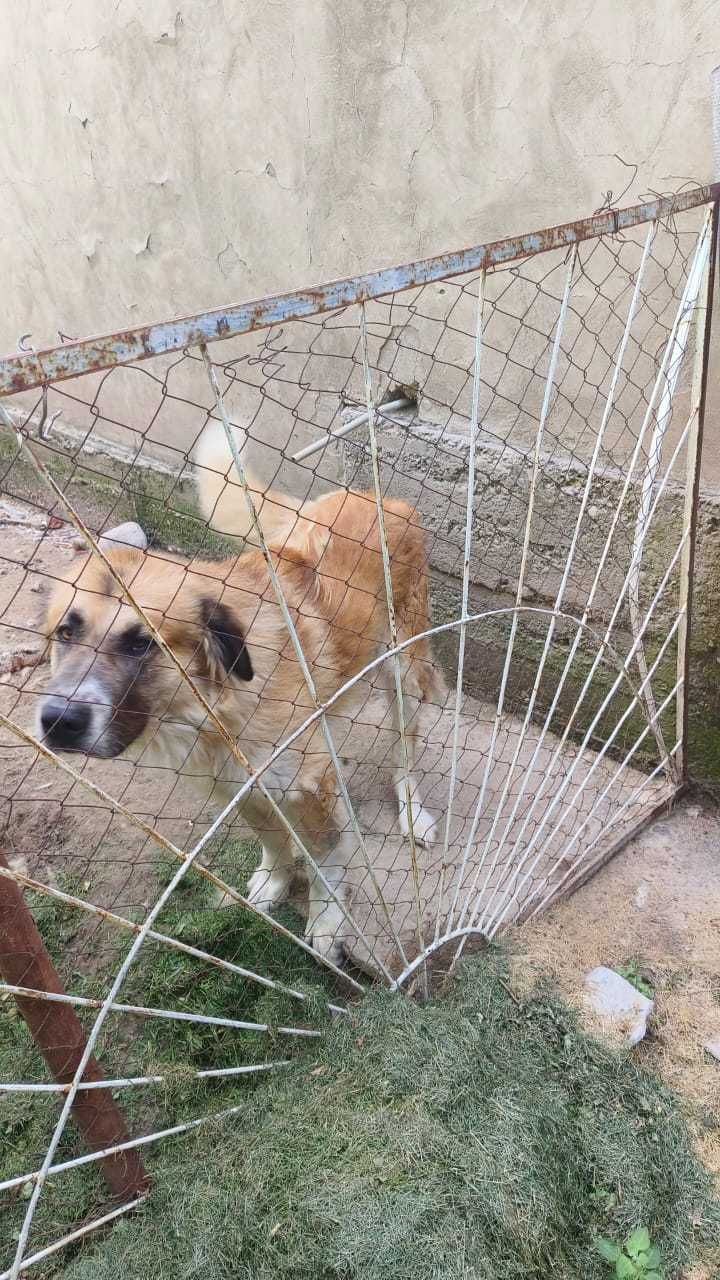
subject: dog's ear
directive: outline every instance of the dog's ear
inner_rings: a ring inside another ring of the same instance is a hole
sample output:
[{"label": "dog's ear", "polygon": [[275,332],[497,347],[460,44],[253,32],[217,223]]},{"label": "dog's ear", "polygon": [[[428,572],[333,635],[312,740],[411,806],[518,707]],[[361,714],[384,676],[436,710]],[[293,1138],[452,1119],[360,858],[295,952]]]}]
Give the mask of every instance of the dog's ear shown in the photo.
[{"label": "dog's ear", "polygon": [[218,664],[226,674],[250,682],[255,676],[243,633],[232,611],[225,605],[210,598],[204,598],[201,603],[201,618],[206,631],[206,644],[211,662]]}]

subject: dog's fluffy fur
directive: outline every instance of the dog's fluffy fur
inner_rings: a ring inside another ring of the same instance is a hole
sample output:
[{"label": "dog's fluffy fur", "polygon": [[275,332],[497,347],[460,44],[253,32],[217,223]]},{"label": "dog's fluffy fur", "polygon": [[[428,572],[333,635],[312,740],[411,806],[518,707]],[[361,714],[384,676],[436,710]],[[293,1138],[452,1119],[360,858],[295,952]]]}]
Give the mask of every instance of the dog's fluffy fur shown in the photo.
[{"label": "dog's fluffy fur", "polygon": [[[47,624],[52,640],[52,680],[39,711],[40,730],[50,745],[106,757],[129,753],[136,759],[175,770],[226,800],[246,776],[185,681],[149,637],[98,557],[87,555],[73,565],[68,581],[57,584],[48,605]],[[107,551],[114,567],[255,768],[310,714],[314,707],[275,597],[262,551],[254,547],[225,562],[198,562],[126,546]],[[250,476],[261,524],[321,703],[389,646],[388,617],[374,495],[341,490],[305,503],[263,487]],[[347,893],[347,874],[357,856],[357,841],[348,823],[323,735],[316,723],[263,775],[266,784],[338,895]],[[385,499],[384,509],[399,641],[428,629],[425,538],[415,511],[402,500]],[[212,423],[202,438],[195,457],[201,510],[213,529],[253,542],[251,523],[222,428]],[[262,863],[249,882],[249,898],[266,909],[287,895],[293,872],[293,842],[256,787],[248,796],[242,814],[263,840]],[[401,654],[403,691],[408,705],[409,749],[413,753],[412,721],[421,702],[444,702],[444,685],[432,662],[428,641],[418,641]],[[319,880],[310,875],[307,936],[319,951],[337,958],[342,943],[344,916]],[[397,719],[393,686],[385,672],[372,683],[363,678],[332,707],[336,724],[352,732],[384,682],[384,715]],[[411,779],[413,831],[419,841],[433,839],[433,821],[419,803],[416,780]],[[408,831],[404,789],[397,783],[401,830]]]}]

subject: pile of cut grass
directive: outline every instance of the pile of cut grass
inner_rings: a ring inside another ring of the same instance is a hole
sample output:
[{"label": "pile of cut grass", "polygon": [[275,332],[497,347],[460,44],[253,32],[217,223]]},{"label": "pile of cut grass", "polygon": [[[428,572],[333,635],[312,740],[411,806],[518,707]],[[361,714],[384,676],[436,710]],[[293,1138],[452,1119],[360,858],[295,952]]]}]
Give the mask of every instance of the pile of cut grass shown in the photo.
[{"label": "pile of cut grass", "polygon": [[[338,994],[309,956],[242,908],[215,909],[211,885],[191,874],[178,887],[159,923],[165,933],[307,994],[305,1003],[158,944],[146,942],[119,995],[123,1002],[264,1024],[321,1027],[328,1018],[327,1001]],[[309,1041],[212,1025],[110,1014],[97,1049],[107,1078],[157,1074],[166,1078],[163,1086],[119,1090],[117,1096],[132,1134],[138,1136],[246,1101],[257,1084],[253,1076],[199,1083],[191,1074],[199,1069],[235,1066],[288,1057],[306,1051]],[[50,952],[74,995],[103,997],[131,942],[129,934],[105,931],[100,962],[91,969],[73,967],[73,945],[84,955],[88,943],[77,939],[78,912],[41,894],[27,893],[26,898]],[[0,1094],[0,1180],[39,1168],[59,1113],[58,1095]],[[98,1166],[93,1163],[49,1179],[39,1203],[33,1230],[33,1247],[43,1247],[97,1213],[108,1196]],[[0,1081],[48,1081],[47,1071],[12,998],[0,1000]],[[25,1203],[22,1188],[0,1193],[0,1272],[9,1260],[8,1254],[24,1215]],[[222,850],[224,870],[241,889],[258,861],[259,847],[255,841],[225,839]],[[55,1160],[73,1159],[87,1150],[72,1121],[65,1130]],[[66,1255],[58,1255],[33,1272],[40,1277],[62,1275]],[[158,882],[167,881],[176,869],[176,862],[158,863]],[[297,931],[302,923],[289,907],[279,912],[287,926]],[[80,886],[68,877],[58,886],[69,892],[80,892]],[[89,1027],[95,1014],[79,1010],[82,1021]],[[165,1149],[148,1155],[148,1163],[164,1157]]]},{"label": "pile of cut grass", "polygon": [[[155,1183],[142,1213],[33,1269],[40,1279],[105,1280],[122,1270],[126,1279],[296,1276],[300,1280],[404,1280],[598,1278],[608,1273],[594,1243],[598,1234],[620,1243],[634,1227],[646,1226],[661,1250],[666,1276],[677,1276],[720,1235],[720,1208],[692,1148],[679,1104],[650,1076],[581,1032],[572,1013],[544,986],[522,997],[510,994],[503,952],[491,950],[472,959],[445,995],[423,1006],[378,990],[352,1009],[352,1019],[328,1019],[326,1000],[339,994],[309,957],[244,911],[213,910],[205,881],[187,877],[162,917],[163,931],[311,994],[308,1006],[150,943],[129,975],[122,997],[131,1002],[270,1023],[322,1026],[323,1041],[296,1041],[180,1022],[135,1021],[128,1036],[126,1017],[110,1025],[100,1050],[108,1074],[164,1074],[167,1087],[122,1091],[121,1100],[134,1134],[237,1106],[242,1110],[231,1118],[145,1149],[145,1160]],[[3,1098],[1,1176],[38,1167],[57,1114],[57,1099],[33,1096]],[[42,1195],[31,1245],[38,1248],[97,1212],[105,1192],[96,1166],[51,1178]],[[5,1080],[47,1078],[11,1002],[0,1006],[0,1074]],[[199,1083],[190,1078],[191,1069],[236,1065],[280,1056],[293,1059],[283,1074]],[[33,905],[50,949],[60,955],[71,945],[75,915],[57,903],[39,898]],[[251,842],[225,842],[223,873],[240,886],[258,858]],[[100,995],[129,941],[117,936],[117,955],[92,974],[74,975],[73,990]],[[25,1207],[20,1196],[5,1201],[3,1238],[9,1248]],[[83,1144],[69,1125],[57,1158],[79,1154]]]},{"label": "pile of cut grass", "polygon": [[509,994],[503,954],[490,951],[470,961],[444,998],[423,1005],[375,991],[346,1019],[335,1019],[316,1049],[244,1095],[241,1114],[156,1151],[149,1161],[156,1185],[147,1206],[93,1247],[86,1245],[64,1273],[69,1280],[140,1280],[182,1277],[320,1280],[496,1280],[599,1280],[608,1271],[594,1244],[598,1234],[621,1242],[633,1228],[646,1227],[661,1252],[665,1276],[677,1276],[720,1235],[720,1207],[695,1156],[678,1103],[658,1081],[580,1031],[574,1014],[542,987],[521,998]]}]

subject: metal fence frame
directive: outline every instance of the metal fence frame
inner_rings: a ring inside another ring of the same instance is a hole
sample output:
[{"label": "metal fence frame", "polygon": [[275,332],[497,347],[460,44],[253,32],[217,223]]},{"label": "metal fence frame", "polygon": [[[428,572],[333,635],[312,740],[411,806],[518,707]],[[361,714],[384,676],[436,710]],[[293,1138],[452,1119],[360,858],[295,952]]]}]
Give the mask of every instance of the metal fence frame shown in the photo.
[{"label": "metal fence frame", "polygon": [[[565,312],[572,287],[577,247],[582,241],[648,224],[648,245],[657,223],[685,211],[706,206],[708,210],[705,227],[698,244],[698,271],[695,296],[685,295],[685,312],[682,303],[667,348],[674,352],[673,342],[687,342],[687,332],[680,336],[688,314],[704,307],[703,340],[699,347],[692,394],[692,411],[675,453],[687,442],[688,454],[683,536],[670,568],[680,563],[682,587],[681,605],[676,625],[678,634],[678,681],[670,696],[677,704],[677,742],[661,764],[673,771],[673,796],[678,797],[688,785],[688,773],[686,745],[690,626],[702,439],[707,392],[713,290],[718,238],[718,212],[720,205],[720,182],[667,198],[659,199],[622,210],[609,209],[586,219],[403,266],[341,280],[307,290],[296,291],[201,314],[185,319],[133,329],[97,338],[90,338],[37,352],[21,351],[0,360],[0,420],[16,431],[17,427],[2,403],[9,397],[37,388],[44,389],[51,383],[192,347],[200,349],[214,397],[216,416],[222,422],[255,534],[265,558],[275,596],[280,607],[313,707],[303,725],[286,739],[260,768],[253,770],[247,758],[197,688],[192,689],[248,777],[206,835],[189,851],[183,851],[93,784],[8,717],[0,715],[0,723],[55,764],[58,768],[93,791],[179,861],[178,869],[140,927],[115,916],[115,922],[134,931],[135,938],[104,1000],[96,1002],[97,1014],[88,1038],[75,1064],[72,1077],[54,1086],[64,1097],[61,1114],[41,1168],[11,1181],[13,1185],[27,1182],[32,1188],[13,1263],[0,1279],[14,1280],[26,1268],[48,1254],[47,1249],[29,1258],[26,1253],[28,1235],[39,1196],[48,1173],[79,1163],[75,1160],[61,1166],[53,1163],[57,1146],[78,1094],[91,1087],[86,1075],[94,1047],[108,1012],[124,1007],[149,1016],[178,1017],[177,1012],[118,1005],[117,997],[127,972],[146,938],[162,939],[172,945],[179,944],[154,930],[155,920],[172,893],[211,838],[252,787],[258,785],[289,830],[315,874],[323,874],[265,787],[263,776],[271,764],[311,724],[318,723],[324,735],[350,821],[361,845],[368,871],[372,877],[372,864],[349,796],[341,762],[326,718],[339,696],[374,667],[387,660],[394,664],[400,735],[403,751],[406,801],[415,888],[418,955],[409,961],[398,935],[394,937],[404,964],[400,976],[394,978],[385,968],[384,977],[390,987],[398,990],[418,969],[427,982],[427,960],[439,947],[456,942],[455,960],[460,955],[468,937],[476,933],[491,937],[503,925],[505,910],[480,918],[471,899],[473,887],[461,903],[459,899],[462,876],[457,879],[457,888],[444,930],[441,925],[439,906],[433,938],[424,937],[419,904],[416,861],[400,666],[399,657],[411,641],[399,642],[395,619],[378,459],[378,407],[373,398],[364,305],[367,301],[429,282],[443,280],[472,271],[481,272],[478,295],[473,402],[470,426],[471,455],[466,518],[462,587],[462,606],[459,618],[432,628],[425,634],[429,636],[451,629],[459,630],[460,647],[449,808],[445,825],[444,850],[447,854],[458,750],[457,734],[462,686],[465,635],[468,625],[480,617],[507,613],[511,615],[510,640],[503,673],[491,746],[477,812],[478,816],[492,760],[492,748],[503,711],[503,699],[518,619],[524,611],[548,615],[549,636],[543,658],[543,665],[554,627],[559,619],[571,618],[563,609],[562,586],[553,609],[534,608],[523,604],[523,580],[529,540],[540,444],[549,404]],[[267,545],[258,518],[219,385],[207,350],[207,344],[294,319],[318,315],[348,304],[361,304],[360,336],[366,388],[366,411],[382,557],[390,639],[389,649],[323,704],[320,700]],[[563,247],[570,249],[564,294],[557,322],[535,448],[533,477],[515,605],[510,610],[491,610],[485,615],[468,613],[471,546],[470,533],[473,505],[473,481],[478,430],[478,382],[482,353],[485,273],[513,261]],[[111,573],[125,599],[138,614],[183,679],[192,684],[192,680],[122,580],[77,511],[50,474],[35,448],[27,429],[18,434],[23,449],[58,500],[64,504],[69,519]],[[57,990],[28,989],[6,983],[3,989],[23,1000],[45,999],[51,1012],[53,1004],[93,1004]],[[242,895],[208,871],[200,868],[234,900],[267,920],[269,927],[282,930],[267,912],[250,904]],[[164,1136],[164,1133],[115,1144],[80,1160],[102,1159]],[[28,885],[65,899],[69,896],[36,884],[19,873],[0,866],[0,887],[7,881]],[[602,851],[602,862],[608,859],[655,816],[653,809],[628,833]],[[563,893],[572,890],[597,868],[598,861],[589,861],[563,885]],[[473,883],[476,887],[481,872],[485,870],[486,884],[495,864],[489,859],[490,835]],[[638,550],[641,555],[644,535],[659,498],[659,491],[643,512],[644,525],[640,528]],[[648,721],[645,733],[652,732],[669,699],[659,709],[651,707],[646,697]],[[642,634],[654,606],[654,601],[639,631],[625,665],[642,649]],[[135,1207],[139,1200],[134,1195],[133,1199],[93,1225]],[[289,1035],[319,1035],[299,1027],[283,1027],[278,1030]],[[652,667],[636,694],[636,701],[648,693]],[[580,620],[573,618],[578,639],[588,624],[586,615]],[[339,976],[347,978],[327,957],[316,956]],[[144,1080],[108,1081],[113,1087],[148,1082]],[[549,900],[531,902],[534,910],[525,909],[525,914],[533,914]],[[75,898],[74,904],[90,912],[100,910]],[[274,986],[264,975],[247,974],[253,980]],[[464,866],[474,837],[474,824],[464,853]],[[313,948],[290,935],[294,941],[315,955]],[[531,717],[537,685],[528,708],[527,721]],[[362,984],[350,978],[350,986],[362,992]],[[199,1021],[213,1021],[194,1015],[183,1015]],[[347,908],[344,913],[352,925],[356,925]],[[343,1006],[334,1005],[337,1014],[346,1012]],[[625,585],[631,586],[632,565]],[[49,1017],[43,1025],[50,1031],[52,1025]],[[214,958],[198,951],[200,955],[214,963]],[[389,911],[388,926],[395,932]],[[632,306],[626,329],[627,335],[632,316]],[[290,992],[301,1001],[302,992]],[[588,497],[591,469],[584,500]],[[176,1126],[176,1132],[192,1126]],[[611,649],[606,637],[604,649]],[[646,418],[649,422],[652,401]],[[331,895],[333,887],[325,882]],[[622,680],[622,668],[616,679]]]},{"label": "metal fence frame", "polygon": [[148,325],[63,344],[35,352],[21,351],[0,359],[0,398],[53,382],[236,336],[292,320],[317,315],[349,304],[364,302],[424,284],[508,264],[513,261],[603,236],[616,234],[648,222],[658,222],[699,206],[715,204],[720,197],[720,181],[623,209],[612,208],[588,217],[523,235],[492,242],[399,266],[340,279],[310,288],[275,295],[166,322]]}]

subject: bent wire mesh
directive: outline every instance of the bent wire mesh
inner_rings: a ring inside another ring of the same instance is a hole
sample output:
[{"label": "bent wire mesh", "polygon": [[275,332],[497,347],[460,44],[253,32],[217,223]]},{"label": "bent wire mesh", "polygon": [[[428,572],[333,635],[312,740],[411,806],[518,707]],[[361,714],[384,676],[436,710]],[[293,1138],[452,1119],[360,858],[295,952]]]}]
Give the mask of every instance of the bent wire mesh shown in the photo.
[{"label": "bent wire mesh", "polygon": [[[1,566],[3,816],[8,864],[0,873],[26,889],[64,985],[54,996],[6,981],[3,995],[69,1003],[87,1017],[87,1051],[69,1083],[51,1082],[15,1018],[20,1078],[1,1084],[13,1106],[37,1109],[37,1166],[3,1171],[17,1225],[4,1276],[15,1276],[138,1202],[99,1212],[98,1152],[83,1153],[67,1122],[92,1053],[101,1054],[110,1086],[126,1099],[131,1133],[117,1149],[145,1146],[241,1108],[237,1093],[262,1071],[281,1069],[372,981],[427,993],[431,961],[452,970],[466,946],[528,919],[574,887],[677,793],[686,781],[688,634],[715,189],[703,190],[399,269],[133,332],[22,353],[0,362],[3,551]],[[75,1178],[84,1210],[58,1228],[52,1209],[67,1178]],[[188,1095],[174,1104],[178,1063]]]}]

